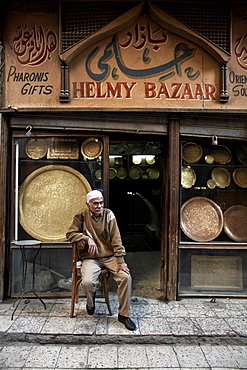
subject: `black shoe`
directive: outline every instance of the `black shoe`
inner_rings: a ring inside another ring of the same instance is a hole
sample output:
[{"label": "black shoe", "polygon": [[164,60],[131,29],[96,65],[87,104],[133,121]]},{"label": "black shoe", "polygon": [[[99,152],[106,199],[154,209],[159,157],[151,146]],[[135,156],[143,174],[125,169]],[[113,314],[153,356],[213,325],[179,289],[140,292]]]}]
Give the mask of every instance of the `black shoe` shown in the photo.
[{"label": "black shoe", "polygon": [[86,307],[87,312],[89,315],[93,315],[95,311],[95,297],[96,293],[94,293],[93,300],[93,307],[89,307],[87,304]]},{"label": "black shoe", "polygon": [[132,331],[136,330],[136,326],[134,322],[128,317],[122,316],[123,315],[118,315],[118,321],[124,324],[127,329]]}]

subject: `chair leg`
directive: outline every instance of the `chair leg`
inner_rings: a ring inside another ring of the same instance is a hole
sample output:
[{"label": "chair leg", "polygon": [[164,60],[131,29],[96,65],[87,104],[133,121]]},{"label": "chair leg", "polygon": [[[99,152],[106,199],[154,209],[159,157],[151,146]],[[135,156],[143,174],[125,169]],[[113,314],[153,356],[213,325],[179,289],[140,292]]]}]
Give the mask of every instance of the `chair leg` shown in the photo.
[{"label": "chair leg", "polygon": [[108,290],[109,278],[109,273],[107,274],[102,274],[102,286],[104,294],[105,299],[110,316],[112,316],[112,313],[110,305]]},{"label": "chair leg", "polygon": [[71,319],[74,315],[74,308],[76,293],[76,271],[73,271],[72,274],[72,294],[70,313],[70,314]]}]

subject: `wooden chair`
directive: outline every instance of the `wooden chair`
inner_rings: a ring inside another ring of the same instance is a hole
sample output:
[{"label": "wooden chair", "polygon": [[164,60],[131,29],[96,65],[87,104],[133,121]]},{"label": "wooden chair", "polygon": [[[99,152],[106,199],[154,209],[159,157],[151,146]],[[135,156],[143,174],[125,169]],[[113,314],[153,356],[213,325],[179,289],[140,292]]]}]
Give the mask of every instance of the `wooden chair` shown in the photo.
[{"label": "wooden chair", "polygon": [[[75,244],[72,244],[72,297],[71,302],[70,317],[74,317],[74,305],[78,302],[79,292],[79,286],[82,281],[82,277],[80,268],[77,268],[78,256],[78,249],[80,249],[76,242]],[[110,315],[112,315],[112,313],[109,300],[108,288],[110,276],[110,271],[105,268],[101,270],[101,272],[99,278],[101,289],[100,289],[103,294]]]}]

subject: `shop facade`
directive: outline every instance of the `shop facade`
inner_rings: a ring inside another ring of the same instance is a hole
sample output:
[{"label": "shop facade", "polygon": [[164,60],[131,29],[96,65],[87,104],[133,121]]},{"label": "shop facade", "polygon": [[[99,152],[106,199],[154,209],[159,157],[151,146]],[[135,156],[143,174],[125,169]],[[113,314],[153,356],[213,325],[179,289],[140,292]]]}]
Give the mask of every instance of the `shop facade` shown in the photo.
[{"label": "shop facade", "polygon": [[[216,1],[210,14],[206,4],[199,7],[192,2],[187,2],[186,12],[180,2],[132,2],[54,1],[41,1],[38,7],[27,1],[12,1],[4,5],[2,77],[3,89],[1,116],[1,201],[3,210],[1,232],[1,297],[15,297],[21,289],[22,262],[21,252],[15,241],[36,239],[43,243],[36,264],[36,290],[43,296],[70,296],[71,246],[66,240],[65,234],[74,214],[85,206],[85,194],[95,188],[103,190],[106,206],[111,208],[116,215],[127,251],[159,252],[160,277],[159,288],[164,299],[173,300],[181,297],[220,296],[246,297],[247,293],[247,121],[246,117],[247,75],[245,38],[247,3],[234,3],[222,12]],[[208,11],[204,24],[206,31],[196,29],[196,24],[190,24],[193,11],[202,16]],[[27,284],[31,284],[32,265],[27,264]],[[36,251],[30,248],[26,253],[31,260]],[[213,27],[221,35],[223,41],[214,36]],[[217,11],[224,19],[218,20]]]}]

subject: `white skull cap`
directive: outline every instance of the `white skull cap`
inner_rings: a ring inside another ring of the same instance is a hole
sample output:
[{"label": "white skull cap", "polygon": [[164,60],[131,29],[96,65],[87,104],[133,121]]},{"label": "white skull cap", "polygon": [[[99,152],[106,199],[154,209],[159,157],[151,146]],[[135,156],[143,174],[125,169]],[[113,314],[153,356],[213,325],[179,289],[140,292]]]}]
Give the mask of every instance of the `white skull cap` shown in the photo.
[{"label": "white skull cap", "polygon": [[103,197],[103,194],[98,190],[93,190],[86,194],[86,197],[87,203],[92,199],[100,197]]}]

